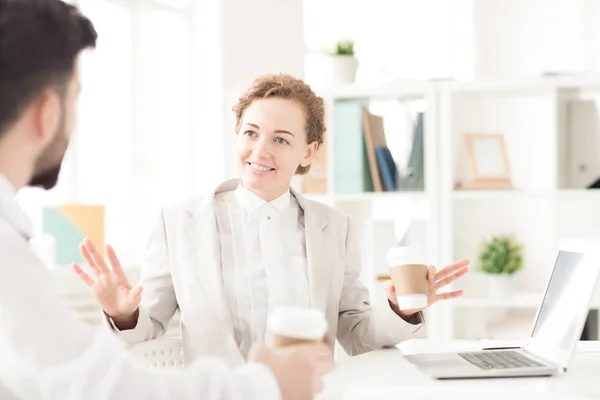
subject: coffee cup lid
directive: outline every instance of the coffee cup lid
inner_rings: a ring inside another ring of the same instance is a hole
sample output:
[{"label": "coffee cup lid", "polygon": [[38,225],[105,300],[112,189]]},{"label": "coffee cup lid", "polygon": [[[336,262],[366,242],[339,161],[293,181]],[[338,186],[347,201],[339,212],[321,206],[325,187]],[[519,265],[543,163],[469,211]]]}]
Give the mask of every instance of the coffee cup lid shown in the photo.
[{"label": "coffee cup lid", "polygon": [[322,339],[326,333],[328,325],[326,320],[322,313],[318,310],[310,308],[292,307],[282,307],[275,310],[270,316],[268,322],[268,328],[270,332],[284,336],[310,340],[315,339]]},{"label": "coffee cup lid", "polygon": [[386,257],[388,260],[391,259],[396,259],[407,258],[409,254],[409,250],[408,246],[402,246],[398,247],[390,248],[387,253]]},{"label": "coffee cup lid", "polygon": [[386,260],[389,267],[391,267],[406,264],[420,264],[424,263],[422,255],[418,249],[413,246],[401,246],[389,249],[386,256]]}]

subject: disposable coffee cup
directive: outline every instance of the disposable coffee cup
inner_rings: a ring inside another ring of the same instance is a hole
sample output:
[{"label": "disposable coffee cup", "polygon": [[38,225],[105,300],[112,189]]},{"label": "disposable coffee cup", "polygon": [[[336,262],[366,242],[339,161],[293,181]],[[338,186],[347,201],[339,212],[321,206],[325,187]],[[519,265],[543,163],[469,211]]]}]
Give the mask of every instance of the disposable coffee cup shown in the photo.
[{"label": "disposable coffee cup", "polygon": [[397,297],[398,306],[401,310],[422,309],[427,307],[428,303],[428,296],[429,287],[427,277],[429,267],[418,260],[418,255],[409,247],[397,247],[389,250],[386,258],[391,279],[394,286]]},{"label": "disposable coffee cup", "polygon": [[274,347],[283,347],[293,345],[311,343],[323,343],[328,326],[327,321],[323,315],[319,310],[308,308],[285,307],[276,309],[269,317],[267,326],[270,345]]}]

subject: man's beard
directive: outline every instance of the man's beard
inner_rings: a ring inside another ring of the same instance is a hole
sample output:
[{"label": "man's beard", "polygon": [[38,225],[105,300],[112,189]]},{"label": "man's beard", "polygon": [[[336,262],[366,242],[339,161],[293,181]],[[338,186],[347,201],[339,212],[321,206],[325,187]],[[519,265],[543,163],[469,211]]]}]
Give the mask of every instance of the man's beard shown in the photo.
[{"label": "man's beard", "polygon": [[60,174],[61,166],[62,162],[55,167],[51,169],[41,173],[34,175],[30,182],[29,186],[40,187],[46,190],[50,190],[56,186]]},{"label": "man's beard", "polygon": [[46,190],[50,190],[56,186],[60,173],[63,159],[68,146],[68,141],[65,129],[65,117],[64,111],[55,137],[42,154],[37,161],[33,176],[30,181],[29,186],[40,187]]}]

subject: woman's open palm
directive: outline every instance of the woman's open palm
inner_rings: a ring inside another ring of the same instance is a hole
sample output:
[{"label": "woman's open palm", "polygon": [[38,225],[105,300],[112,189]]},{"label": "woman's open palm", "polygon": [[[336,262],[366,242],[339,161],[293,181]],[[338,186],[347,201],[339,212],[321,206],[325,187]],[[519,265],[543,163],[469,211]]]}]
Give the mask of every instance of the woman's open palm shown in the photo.
[{"label": "woman's open palm", "polygon": [[138,308],[141,300],[141,296],[142,288],[139,284],[134,287],[130,284],[113,249],[110,245],[106,245],[107,264],[90,239],[87,238],[80,244],[79,249],[83,257],[93,272],[95,276],[93,280],[78,264],[73,263],[73,268],[75,272],[88,286],[104,311],[109,316],[113,318],[126,318],[132,316]]}]

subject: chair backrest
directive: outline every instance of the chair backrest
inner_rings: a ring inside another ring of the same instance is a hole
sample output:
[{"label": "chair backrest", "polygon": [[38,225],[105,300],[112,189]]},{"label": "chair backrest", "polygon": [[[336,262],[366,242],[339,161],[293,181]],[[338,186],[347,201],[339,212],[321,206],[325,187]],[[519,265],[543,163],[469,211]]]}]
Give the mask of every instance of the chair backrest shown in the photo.
[{"label": "chair backrest", "polygon": [[149,368],[171,368],[184,367],[184,359],[182,343],[181,339],[177,337],[169,337],[141,342],[131,346],[129,349],[131,356]]}]

